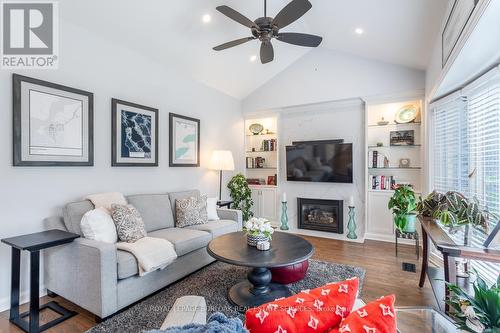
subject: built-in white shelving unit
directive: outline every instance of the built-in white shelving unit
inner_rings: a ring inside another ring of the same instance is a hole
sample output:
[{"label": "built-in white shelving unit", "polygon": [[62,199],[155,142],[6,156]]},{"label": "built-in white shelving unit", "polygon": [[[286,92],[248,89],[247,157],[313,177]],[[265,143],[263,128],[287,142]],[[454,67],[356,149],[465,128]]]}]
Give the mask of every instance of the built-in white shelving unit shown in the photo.
[{"label": "built-in white shelving unit", "polygon": [[[389,201],[394,192],[389,182],[385,182],[385,186],[372,187],[374,176],[380,182],[383,175],[384,179],[393,179],[396,184],[411,184],[418,196],[421,192],[423,184],[424,150],[424,135],[423,98],[416,98],[366,104],[365,150],[366,154],[366,211],[367,221],[365,238],[386,241],[394,241],[394,224],[391,212],[387,207]],[[396,112],[407,105],[416,105],[419,110],[419,114],[413,122],[402,124],[395,123]],[[391,146],[390,137],[393,131],[413,131],[415,141],[410,145]],[[376,167],[373,163],[373,157],[374,151],[382,162]],[[384,125],[377,124],[382,118],[390,123]],[[409,160],[409,165],[402,166],[401,159]]]},{"label": "built-in white shelving unit", "polygon": [[[278,190],[277,183],[279,167],[278,160],[278,129],[276,117],[266,117],[264,118],[254,118],[245,120],[245,150],[246,170],[245,174],[247,179],[260,180],[260,184],[253,184],[249,186],[252,191],[252,197],[254,204],[252,211],[256,217],[263,217],[273,221],[278,221]],[[253,134],[250,130],[251,124],[259,124],[263,126],[264,130],[258,134]],[[274,185],[271,180],[274,179]]]}]

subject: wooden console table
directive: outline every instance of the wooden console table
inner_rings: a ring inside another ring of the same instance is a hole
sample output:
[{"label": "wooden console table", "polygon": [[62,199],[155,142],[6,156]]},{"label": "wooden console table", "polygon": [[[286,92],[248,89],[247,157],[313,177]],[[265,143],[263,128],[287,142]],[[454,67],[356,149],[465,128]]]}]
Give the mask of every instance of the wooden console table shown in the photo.
[{"label": "wooden console table", "polygon": [[[454,241],[446,231],[434,221],[430,218],[419,216],[419,220],[422,228],[423,252],[423,256],[419,287],[424,287],[426,274],[429,279],[434,295],[441,311],[449,312],[449,307],[444,301],[449,295],[445,282],[452,283],[456,283],[456,266],[455,262],[456,258],[460,258],[500,263],[500,249],[494,249],[482,247],[473,247],[461,245]],[[443,268],[429,266],[429,242],[431,242],[442,255],[444,264]]]}]

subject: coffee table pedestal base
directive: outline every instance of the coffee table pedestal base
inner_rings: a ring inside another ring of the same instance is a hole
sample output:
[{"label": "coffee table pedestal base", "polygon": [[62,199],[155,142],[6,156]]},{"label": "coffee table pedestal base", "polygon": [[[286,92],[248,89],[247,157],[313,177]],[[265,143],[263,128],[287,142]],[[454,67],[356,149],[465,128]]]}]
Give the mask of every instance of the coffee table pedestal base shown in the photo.
[{"label": "coffee table pedestal base", "polygon": [[228,294],[228,298],[231,303],[236,306],[239,312],[244,312],[249,308],[259,306],[265,303],[273,301],[278,298],[288,297],[294,294],[284,285],[275,283],[271,283],[271,272],[266,268],[255,268],[248,273],[248,280],[240,282],[229,289]]}]

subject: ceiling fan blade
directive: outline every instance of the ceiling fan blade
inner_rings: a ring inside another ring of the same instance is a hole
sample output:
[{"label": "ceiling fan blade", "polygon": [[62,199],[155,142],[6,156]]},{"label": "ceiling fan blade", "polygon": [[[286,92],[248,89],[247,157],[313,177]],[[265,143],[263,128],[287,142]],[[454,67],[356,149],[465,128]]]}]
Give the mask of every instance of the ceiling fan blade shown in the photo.
[{"label": "ceiling fan blade", "polygon": [[320,45],[322,41],[322,37],[314,35],[299,33],[279,33],[276,37],[279,41],[300,46],[311,47],[316,47]]},{"label": "ceiling fan blade", "polygon": [[293,0],[279,12],[273,20],[272,24],[281,29],[295,21],[305,14],[308,10],[312,8],[312,4],[307,0]]},{"label": "ceiling fan blade", "polygon": [[271,62],[274,58],[274,50],[272,45],[270,41],[266,41],[268,42],[262,42],[261,44],[260,53],[261,63],[264,64]]},{"label": "ceiling fan blade", "polygon": [[258,28],[258,26],[252,21],[240,13],[233,9],[227,6],[223,5],[224,6],[220,6],[216,7],[217,10],[228,17],[237,22],[249,28]]},{"label": "ceiling fan blade", "polygon": [[218,51],[219,51],[233,47],[247,42],[255,39],[255,37],[247,37],[243,38],[231,41],[217,46],[213,48],[213,50]]}]

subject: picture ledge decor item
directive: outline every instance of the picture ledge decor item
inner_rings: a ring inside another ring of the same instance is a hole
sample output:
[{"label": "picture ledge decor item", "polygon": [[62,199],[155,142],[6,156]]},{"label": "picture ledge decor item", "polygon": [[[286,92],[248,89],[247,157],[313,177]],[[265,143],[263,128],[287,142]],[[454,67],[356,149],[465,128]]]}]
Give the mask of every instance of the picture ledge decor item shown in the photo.
[{"label": "picture ledge decor item", "polygon": [[13,74],[13,166],[93,166],[93,93],[29,77]]},{"label": "picture ledge decor item", "polygon": [[112,112],[112,166],[158,166],[158,118],[159,110],[153,108],[112,98],[111,104]]},{"label": "picture ledge decor item", "polygon": [[391,131],[390,134],[390,145],[393,146],[401,146],[410,145],[410,146],[414,145],[414,130],[404,130],[400,131]]},{"label": "picture ledge decor item", "polygon": [[200,167],[200,120],[172,113],[169,113],[169,167]]}]

